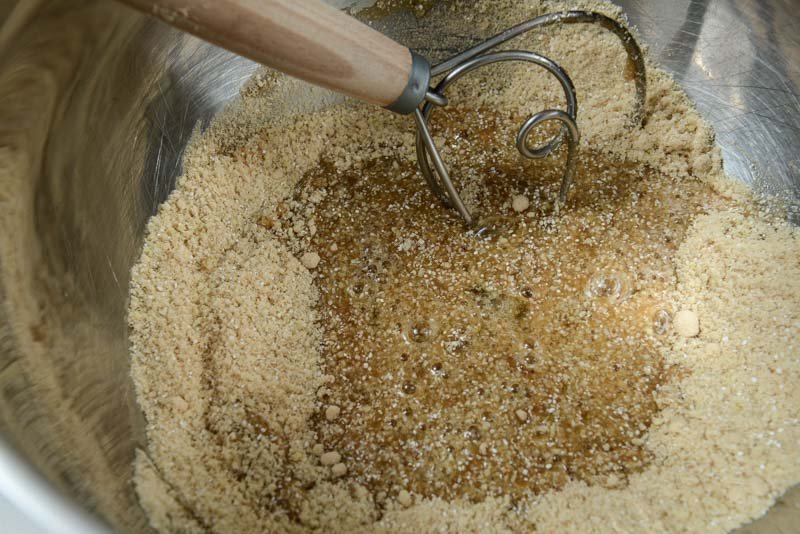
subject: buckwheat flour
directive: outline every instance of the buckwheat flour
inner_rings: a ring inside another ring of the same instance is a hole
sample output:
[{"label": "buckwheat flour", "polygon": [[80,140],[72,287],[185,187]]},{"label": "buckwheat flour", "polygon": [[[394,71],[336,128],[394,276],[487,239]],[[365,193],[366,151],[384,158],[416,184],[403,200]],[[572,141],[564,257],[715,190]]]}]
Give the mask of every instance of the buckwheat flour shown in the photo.
[{"label": "buckwheat flour", "polygon": [[[154,527],[162,532],[352,530],[391,531],[727,531],[763,513],[780,493],[800,479],[800,234],[724,174],[712,132],[667,74],[648,64],[647,126],[629,128],[634,86],[624,75],[625,55],[616,37],[592,26],[552,27],[512,43],[555,59],[571,75],[577,89],[582,147],[575,189],[559,214],[552,207],[564,156],[533,162],[514,160],[512,131],[526,115],[563,102],[556,83],[535,68],[508,66],[453,86],[451,119],[442,111],[436,131],[472,205],[484,209],[498,230],[483,238],[464,234],[453,214],[440,207],[415,173],[413,125],[407,120],[271,73],[257,75],[235,102],[189,144],[177,188],[149,224],[146,244],[132,277],[130,312],[133,378],[147,422],[148,448],[137,455],[135,486]],[[445,16],[486,36],[538,13],[584,7],[620,17],[617,9],[605,4],[528,1],[435,6],[429,16]],[[452,141],[463,128],[481,142]]]}]

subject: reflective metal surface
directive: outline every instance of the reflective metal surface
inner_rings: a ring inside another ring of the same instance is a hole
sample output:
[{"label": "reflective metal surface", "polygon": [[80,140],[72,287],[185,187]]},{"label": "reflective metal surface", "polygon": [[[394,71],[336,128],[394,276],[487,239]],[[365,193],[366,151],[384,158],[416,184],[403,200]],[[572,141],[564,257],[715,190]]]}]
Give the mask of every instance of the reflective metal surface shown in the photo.
[{"label": "reflective metal surface", "polygon": [[137,256],[147,219],[174,186],[183,150],[196,123],[205,124],[226,100],[232,99],[256,66],[157,24],[109,0],[23,0],[0,32],[0,160],[17,155],[17,167],[2,169],[0,267],[0,425],[4,439],[25,456],[53,486],[121,530],[143,531],[147,525],[130,483],[133,449],[141,443],[141,418],[135,406],[129,376],[125,316],[130,267]]},{"label": "reflective metal surface", "polygon": [[[0,404],[0,493],[58,531],[93,531],[83,509],[119,531],[147,531],[147,524],[129,481],[134,448],[141,444],[141,417],[133,402],[129,380],[125,314],[129,270],[140,248],[147,219],[171,190],[181,167],[181,154],[195,125],[204,124],[232,97],[256,66],[190,38],[107,0],[23,0],[10,12],[11,1],[0,2],[0,130]],[[754,186],[800,199],[800,16],[790,0],[751,1],[747,0],[625,0],[621,2],[657,60],[675,75],[715,127],[731,173]],[[442,29],[433,21],[419,21],[408,15],[397,15],[375,25],[436,61],[477,42],[471,35],[447,35],[431,40]],[[800,518],[796,496],[751,529],[761,532],[796,531]]]},{"label": "reflective metal surface", "polygon": [[685,89],[700,111],[715,127],[718,143],[722,148],[728,173],[766,191],[787,195],[797,200],[800,196],[800,5],[794,0],[745,1],[741,0],[697,0],[660,2],[637,0],[623,0],[618,2],[627,12],[657,60]]}]

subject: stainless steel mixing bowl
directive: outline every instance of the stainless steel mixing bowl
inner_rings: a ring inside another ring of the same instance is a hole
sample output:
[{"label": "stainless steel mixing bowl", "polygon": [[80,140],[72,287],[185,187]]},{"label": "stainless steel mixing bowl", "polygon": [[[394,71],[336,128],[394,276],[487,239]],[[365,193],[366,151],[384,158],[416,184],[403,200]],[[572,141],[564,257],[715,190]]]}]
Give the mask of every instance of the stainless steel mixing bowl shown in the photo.
[{"label": "stainless steel mixing bowl", "polygon": [[[130,268],[139,251],[146,221],[171,190],[181,169],[181,156],[194,126],[208,121],[238,90],[255,68],[253,64],[152,21],[109,0],[0,0],[0,173],[0,233],[0,377],[0,495],[53,532],[91,532],[109,527],[122,531],[145,531],[148,525],[130,483],[133,450],[142,444],[142,418],[134,403],[128,369],[125,312]],[[676,76],[715,128],[730,174],[755,186],[797,200],[800,196],[800,18],[793,0],[625,0],[621,2],[655,58]],[[433,42],[432,24],[398,13],[377,26],[435,59],[470,42],[470,35],[451,35]],[[774,508],[765,522],[749,527],[760,531],[798,531],[800,511],[796,494]]]}]

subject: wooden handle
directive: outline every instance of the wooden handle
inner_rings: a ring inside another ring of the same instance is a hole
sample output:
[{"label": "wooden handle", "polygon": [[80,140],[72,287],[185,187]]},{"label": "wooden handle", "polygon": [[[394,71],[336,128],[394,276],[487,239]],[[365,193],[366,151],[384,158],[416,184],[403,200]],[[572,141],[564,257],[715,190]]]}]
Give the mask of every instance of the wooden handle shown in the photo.
[{"label": "wooden handle", "polygon": [[121,0],[126,4],[157,17],[171,25],[253,60],[312,83],[382,106],[387,106],[395,102],[405,89],[412,71],[412,55],[408,49],[337,9],[318,0]]}]

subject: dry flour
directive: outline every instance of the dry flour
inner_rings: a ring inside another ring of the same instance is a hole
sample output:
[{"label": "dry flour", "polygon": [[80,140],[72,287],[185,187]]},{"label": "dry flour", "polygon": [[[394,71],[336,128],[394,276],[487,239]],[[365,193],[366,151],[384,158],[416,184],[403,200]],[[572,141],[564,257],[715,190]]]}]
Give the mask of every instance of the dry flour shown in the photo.
[{"label": "dry flour", "polygon": [[[763,513],[778,495],[800,478],[800,235],[724,175],[712,132],[671,79],[653,65],[648,66],[648,123],[642,130],[626,127],[634,89],[624,75],[624,53],[616,38],[592,27],[550,28],[525,38],[526,46],[558,61],[572,76],[578,91],[583,151],[635,170],[592,185],[602,195],[605,182],[625,192],[615,210],[588,201],[562,221],[603,221],[617,210],[635,220],[638,198],[626,177],[662,194],[688,192],[692,207],[670,225],[671,251],[651,257],[663,261],[652,315],[654,335],[641,339],[664,372],[652,394],[643,431],[626,444],[641,452],[641,465],[614,479],[613,472],[563,478],[531,495],[514,491],[477,498],[468,491],[445,498],[429,483],[430,493],[393,484],[381,489],[368,479],[369,467],[332,446],[325,429],[350,423],[352,414],[327,355],[323,276],[336,270],[330,263],[348,242],[319,245],[327,224],[315,206],[327,205],[302,178],[311,180],[324,160],[331,179],[368,175],[373,161],[395,161],[398,174],[415,164],[413,128],[409,120],[337,98],[281,76],[262,74],[188,147],[177,188],[149,224],[145,248],[132,276],[130,314],[133,377],[147,422],[148,448],[137,455],[135,481],[142,504],[156,529],[165,532],[416,530],[663,531],[725,532]],[[560,103],[557,85],[537,70],[513,68],[499,80],[475,78],[455,88],[451,96],[479,109],[498,109],[499,122]],[[583,7],[621,16],[605,3],[484,2],[469,7],[449,6],[451,19],[489,34],[544,11]],[[560,219],[547,213],[547,186],[511,191],[495,205],[510,218],[535,226],[540,215],[556,229]],[[515,404],[507,412],[522,427],[535,425],[537,414]],[[424,254],[426,247],[400,238],[400,252]],[[570,255],[552,255],[549,268],[567,267]],[[471,200],[487,199],[487,192],[475,186]],[[458,161],[458,147],[444,151],[449,161]],[[655,218],[666,216],[655,202],[649,208]],[[342,202],[356,202],[345,190]],[[419,178],[419,195],[428,195]],[[606,280],[594,289],[608,291]]]}]

